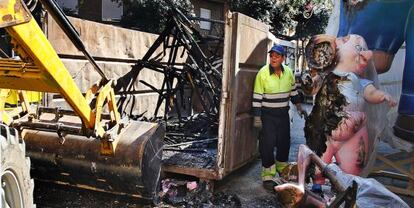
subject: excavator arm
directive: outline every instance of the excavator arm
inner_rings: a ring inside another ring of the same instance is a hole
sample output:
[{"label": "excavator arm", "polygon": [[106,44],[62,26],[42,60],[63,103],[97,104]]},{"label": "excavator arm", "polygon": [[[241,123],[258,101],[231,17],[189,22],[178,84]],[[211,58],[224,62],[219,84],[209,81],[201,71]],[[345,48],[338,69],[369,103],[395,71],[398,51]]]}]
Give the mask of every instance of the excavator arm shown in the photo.
[{"label": "excavator arm", "polygon": [[[87,92],[82,93],[49,41],[23,2],[19,0],[0,0],[0,27],[5,29],[10,36],[13,49],[20,59],[0,58],[0,89],[18,89],[22,96],[21,104],[27,112],[25,116],[15,119],[3,116],[3,121],[18,129],[26,145],[28,154],[32,161],[32,175],[37,179],[84,188],[145,198],[151,198],[155,196],[161,169],[162,140],[165,132],[164,127],[158,124],[128,120],[121,117],[117,110],[112,80],[108,79],[87,51],[75,29],[53,0],[40,0],[45,9],[56,21],[75,46],[81,51],[101,76],[101,80],[90,88]],[[24,95],[23,90],[58,93],[65,99],[73,111],[44,107],[38,107],[36,111],[30,110],[29,104],[24,101]],[[0,93],[0,111],[5,115],[4,106],[4,96],[7,92],[3,90]],[[106,104],[109,114],[103,113]]]},{"label": "excavator arm", "polygon": [[[64,65],[41,29],[24,4],[18,0],[8,0],[0,2],[0,13],[3,17],[1,19],[0,26],[5,28],[12,38],[13,47],[22,60],[4,59],[0,59],[0,88],[60,93],[80,118],[86,128],[91,129],[96,133],[96,137],[101,138],[105,138],[105,131],[99,123],[101,116],[96,114],[101,112],[102,106],[99,105],[92,109],[72,78],[71,75]],[[120,121],[120,117],[113,103],[115,98],[112,86],[112,81],[108,81],[104,76],[105,84],[104,88],[99,86],[101,95],[97,97],[102,101],[101,105],[106,98],[112,104],[110,109],[114,117],[115,126]],[[115,146],[107,141],[102,147],[102,154],[113,154],[115,150]]]}]

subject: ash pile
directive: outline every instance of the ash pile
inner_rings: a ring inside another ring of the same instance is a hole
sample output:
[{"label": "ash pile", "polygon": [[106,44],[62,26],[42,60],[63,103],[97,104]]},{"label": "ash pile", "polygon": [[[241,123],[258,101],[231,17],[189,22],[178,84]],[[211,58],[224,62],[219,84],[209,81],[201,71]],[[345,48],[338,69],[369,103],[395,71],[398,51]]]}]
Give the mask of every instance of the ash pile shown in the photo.
[{"label": "ash pile", "polygon": [[160,200],[155,207],[167,207],[171,206],[176,207],[203,207],[207,208],[212,207],[241,207],[241,202],[238,196],[234,194],[230,194],[219,192],[213,194],[210,190],[208,183],[201,181],[197,182],[195,181],[191,181],[172,179],[164,179],[161,183],[161,190],[158,195]]}]

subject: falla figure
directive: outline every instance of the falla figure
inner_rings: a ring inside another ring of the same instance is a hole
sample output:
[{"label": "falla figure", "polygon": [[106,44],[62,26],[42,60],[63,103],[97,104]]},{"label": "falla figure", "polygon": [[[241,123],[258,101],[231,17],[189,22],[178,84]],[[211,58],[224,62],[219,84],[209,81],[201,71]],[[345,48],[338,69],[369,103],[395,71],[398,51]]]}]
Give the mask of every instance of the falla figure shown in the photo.
[{"label": "falla figure", "polygon": [[[327,164],[332,163],[334,158],[339,167],[346,173],[359,176],[367,163],[371,142],[374,138],[370,138],[368,133],[367,122],[370,122],[365,111],[367,105],[378,104],[385,102],[391,107],[396,106],[396,101],[387,93],[378,89],[371,80],[364,78],[368,66],[371,62],[372,55],[372,51],[368,49],[364,38],[356,34],[353,34],[337,38],[332,36],[324,35],[318,35],[313,37],[308,44],[306,48],[306,56],[308,64],[311,68],[322,71],[325,75],[320,88],[317,92],[313,109],[305,123],[305,135],[307,145]],[[316,185],[312,188],[317,191],[325,181],[321,173],[317,171],[314,182]]]}]

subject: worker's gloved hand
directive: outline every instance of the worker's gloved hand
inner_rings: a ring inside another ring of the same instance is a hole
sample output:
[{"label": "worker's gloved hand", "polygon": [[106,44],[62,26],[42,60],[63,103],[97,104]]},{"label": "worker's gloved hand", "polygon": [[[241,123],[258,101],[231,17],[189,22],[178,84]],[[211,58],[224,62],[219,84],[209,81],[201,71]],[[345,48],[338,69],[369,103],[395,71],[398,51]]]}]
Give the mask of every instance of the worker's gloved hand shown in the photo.
[{"label": "worker's gloved hand", "polygon": [[253,125],[255,128],[262,129],[262,122],[260,117],[259,116],[255,116],[253,121]]}]

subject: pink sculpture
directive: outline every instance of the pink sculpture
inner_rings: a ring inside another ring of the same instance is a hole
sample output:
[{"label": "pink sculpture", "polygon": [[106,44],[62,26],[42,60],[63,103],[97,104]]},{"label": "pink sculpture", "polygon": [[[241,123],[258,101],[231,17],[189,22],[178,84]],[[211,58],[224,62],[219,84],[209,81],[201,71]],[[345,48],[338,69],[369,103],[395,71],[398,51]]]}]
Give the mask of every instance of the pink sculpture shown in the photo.
[{"label": "pink sculpture", "polygon": [[[392,107],[396,105],[396,101],[388,94],[376,88],[372,81],[363,78],[367,67],[370,63],[372,55],[372,51],[368,50],[365,40],[360,35],[349,35],[345,37],[337,38],[324,35],[319,35],[312,38],[306,49],[308,63],[310,67],[325,71],[326,73],[323,83],[316,96],[315,103],[312,111],[305,124],[305,136],[307,140],[307,145],[320,156],[325,163],[331,163],[334,158],[342,170],[346,173],[355,175],[359,175],[366,164],[368,158],[369,138],[367,128],[367,117],[363,107],[368,103],[375,104],[386,102]],[[316,183],[324,184],[324,179],[319,172],[316,176]]]}]

